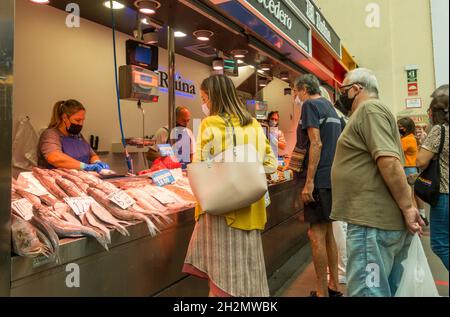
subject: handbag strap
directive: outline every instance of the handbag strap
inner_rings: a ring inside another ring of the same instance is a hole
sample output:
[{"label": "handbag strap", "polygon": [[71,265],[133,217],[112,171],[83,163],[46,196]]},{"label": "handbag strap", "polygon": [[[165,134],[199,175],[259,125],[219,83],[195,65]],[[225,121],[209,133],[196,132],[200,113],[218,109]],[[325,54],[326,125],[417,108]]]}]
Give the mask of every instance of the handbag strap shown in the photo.
[{"label": "handbag strap", "polygon": [[220,114],[220,117],[224,120],[227,127],[231,127],[231,128],[233,135],[233,145],[234,151],[237,146],[237,138],[235,132],[235,128],[230,118],[224,115],[225,114]]},{"label": "handbag strap", "polygon": [[438,156],[442,153],[445,141],[445,127],[442,125],[440,126],[441,130],[440,145],[439,149]]}]

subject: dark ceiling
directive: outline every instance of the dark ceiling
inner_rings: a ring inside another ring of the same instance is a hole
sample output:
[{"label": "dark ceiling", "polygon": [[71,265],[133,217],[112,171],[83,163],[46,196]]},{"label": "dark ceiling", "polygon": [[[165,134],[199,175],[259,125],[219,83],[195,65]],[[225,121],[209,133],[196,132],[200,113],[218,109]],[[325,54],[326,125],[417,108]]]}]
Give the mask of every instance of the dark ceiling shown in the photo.
[{"label": "dark ceiling", "polygon": [[[199,45],[208,46],[203,50],[211,53],[217,50],[228,56],[233,49],[245,49],[249,51],[248,55],[243,59],[245,63],[255,65],[268,62],[273,65],[273,69],[269,76],[278,75],[287,69],[275,60],[248,45],[249,41],[246,31],[239,26],[224,18],[214,9],[207,5],[207,1],[185,0],[160,0],[161,6],[155,14],[151,16],[152,25],[159,25],[158,32],[158,47],[167,48],[167,25],[171,25],[175,30],[187,33],[187,37],[176,39],[176,53],[210,66],[215,56],[201,56],[188,48]],[[102,5],[106,0],[77,0],[80,10],[81,17],[108,27],[112,26],[111,10]],[[119,10],[114,10],[116,30],[132,36],[134,31],[138,26],[138,22],[146,16],[142,15],[139,16],[133,0],[120,0],[127,8]],[[198,40],[193,36],[193,32],[200,29],[205,29],[213,31],[214,35],[209,42],[205,43]],[[64,11],[67,5],[74,0],[51,0],[50,5]],[[209,12],[208,16],[192,8],[201,6],[203,10]],[[142,24],[143,30],[152,26]],[[292,77],[298,74],[291,74]],[[252,83],[249,87],[254,86]]]}]

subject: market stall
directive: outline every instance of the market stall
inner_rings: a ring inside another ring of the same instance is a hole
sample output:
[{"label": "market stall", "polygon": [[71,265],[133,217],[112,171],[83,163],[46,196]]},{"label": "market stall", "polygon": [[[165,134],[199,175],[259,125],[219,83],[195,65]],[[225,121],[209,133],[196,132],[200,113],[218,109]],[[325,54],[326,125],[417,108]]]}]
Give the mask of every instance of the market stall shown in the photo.
[{"label": "market stall", "polygon": [[[133,0],[123,1],[125,10],[117,10],[111,25],[111,11],[102,4],[88,0],[78,0],[83,25],[79,30],[63,27],[60,35],[54,31],[67,14],[71,1],[51,1],[51,7],[42,7],[23,0],[17,0],[18,32],[44,30],[28,41],[18,41],[17,66],[19,92],[15,95],[14,120],[28,114],[40,128],[46,123],[50,100],[38,93],[56,85],[70,95],[75,91],[93,105],[89,110],[92,124],[86,128],[97,148],[100,140],[99,156],[118,173],[111,180],[67,170],[47,171],[34,171],[34,176],[48,193],[23,192],[23,187],[28,188],[29,182],[15,170],[18,183],[12,185],[13,201],[26,199],[32,206],[36,199],[45,207],[35,207],[44,219],[65,223],[79,221],[84,226],[93,229],[75,237],[66,237],[61,232],[58,246],[38,236],[44,246],[29,257],[19,256],[3,243],[1,247],[0,269],[5,273],[0,278],[0,292],[15,296],[207,296],[207,285],[202,280],[182,274],[181,269],[194,225],[194,199],[188,199],[173,188],[160,186],[149,175],[138,178],[128,175],[149,168],[143,155],[154,142],[150,136],[160,126],[174,127],[175,104],[180,103],[189,106],[195,117],[201,118],[199,86],[201,80],[213,73],[223,72],[232,77],[248,110],[268,129],[267,115],[270,110],[285,111],[285,127],[298,125],[289,89],[294,77],[307,72],[315,73],[332,93],[347,69],[340,62],[340,41],[334,31],[330,39],[319,32],[331,29],[322,19],[320,29],[305,17],[304,7],[295,8],[290,1],[281,1],[299,32],[283,32],[285,25],[256,5],[257,1],[199,1],[195,0],[165,1],[155,9],[156,15],[140,15]],[[307,242],[307,225],[303,220],[300,197],[301,181],[283,166],[284,160],[280,156],[280,171],[269,177],[268,223],[262,236],[268,278]],[[116,125],[116,109],[110,105],[117,102],[113,85],[102,85],[106,73],[113,77],[110,28],[113,24],[115,29],[115,68],[127,76],[125,66],[129,66],[128,43],[145,42],[144,46],[152,51],[159,47],[159,67],[141,74],[155,77],[159,85],[151,87],[151,93],[137,96],[131,92],[121,94],[124,131],[118,136]],[[64,198],[90,197],[113,216],[106,229],[95,222],[102,216],[88,208],[94,217],[89,218],[73,213],[74,209]],[[9,227],[11,174],[2,167],[14,165],[9,157],[2,155],[1,194],[9,199],[1,201],[0,223]],[[135,203],[122,209],[145,215],[145,219],[121,219],[121,212],[101,195],[111,195],[117,190],[126,191]],[[51,60],[42,58],[56,50],[54,39],[57,35],[67,44],[88,42],[85,60],[83,54],[64,52],[64,61],[56,53]],[[42,59],[35,62],[41,81],[25,76],[29,61],[26,52],[34,39],[45,48],[34,54]],[[189,187],[183,174],[177,171],[176,181],[189,193]],[[137,189],[146,195],[144,199],[125,185],[131,182],[141,182]],[[39,15],[45,16],[37,26],[27,24],[30,16]],[[50,68],[64,64],[69,71],[55,75]],[[171,192],[175,201],[168,202],[157,195]],[[92,71],[87,74],[79,65],[92,62]],[[24,96],[36,94],[33,108]],[[47,193],[64,203],[65,208],[46,197]],[[10,230],[2,231],[2,236],[11,236]],[[15,214],[24,217],[18,205]],[[133,158],[134,165],[125,165],[125,155],[129,164]],[[1,129],[7,128],[10,136],[10,126],[2,124]],[[151,106],[142,106],[140,101],[149,102]],[[11,145],[7,142],[2,144],[11,150]],[[51,190],[54,184],[59,190]],[[108,62],[102,63],[106,55]]]}]

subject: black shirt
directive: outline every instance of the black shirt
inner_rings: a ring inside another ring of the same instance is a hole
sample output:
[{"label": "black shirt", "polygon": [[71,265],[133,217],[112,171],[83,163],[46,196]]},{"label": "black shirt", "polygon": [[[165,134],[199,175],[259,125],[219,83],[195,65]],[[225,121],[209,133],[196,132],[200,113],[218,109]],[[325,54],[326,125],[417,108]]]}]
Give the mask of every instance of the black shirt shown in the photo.
[{"label": "black shirt", "polygon": [[332,104],[325,98],[307,100],[303,105],[301,119],[297,131],[297,147],[303,149],[307,149],[303,170],[300,176],[306,179],[309,158],[310,142],[307,129],[312,128],[320,129],[320,134],[322,145],[321,155],[314,181],[316,188],[331,188],[331,169],[336,149],[338,139],[343,129],[343,123],[337,114]]}]

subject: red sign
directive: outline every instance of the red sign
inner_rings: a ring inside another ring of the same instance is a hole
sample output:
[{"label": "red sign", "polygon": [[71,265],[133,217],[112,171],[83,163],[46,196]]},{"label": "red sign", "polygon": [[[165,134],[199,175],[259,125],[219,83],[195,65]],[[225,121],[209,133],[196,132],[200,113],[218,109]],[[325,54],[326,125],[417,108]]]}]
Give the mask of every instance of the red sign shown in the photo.
[{"label": "red sign", "polygon": [[418,94],[418,84],[417,82],[415,83],[408,83],[408,95],[411,96],[417,96]]}]

